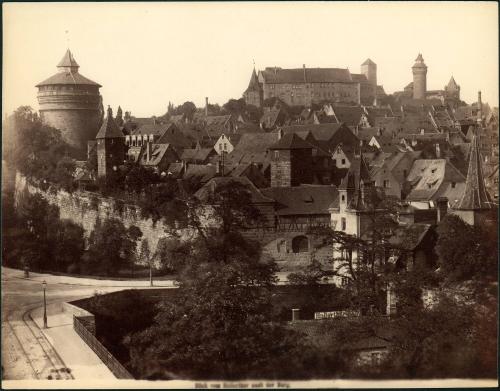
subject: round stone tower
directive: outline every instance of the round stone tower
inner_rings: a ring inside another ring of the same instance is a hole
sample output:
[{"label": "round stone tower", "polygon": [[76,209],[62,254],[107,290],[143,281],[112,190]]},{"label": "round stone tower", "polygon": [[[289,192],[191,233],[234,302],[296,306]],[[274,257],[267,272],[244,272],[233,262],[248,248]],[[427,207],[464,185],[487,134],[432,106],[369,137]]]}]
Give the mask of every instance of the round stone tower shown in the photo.
[{"label": "round stone tower", "polygon": [[425,99],[426,91],[426,81],[427,67],[424,62],[424,59],[420,53],[417,58],[415,63],[412,68],[413,76],[413,99]]},{"label": "round stone tower", "polygon": [[79,73],[79,67],[69,48],[57,67],[59,72],[38,84],[38,100],[40,107],[40,117],[44,123],[60,130],[64,139],[75,148],[75,157],[81,159],[86,158],[87,140],[94,140],[101,124],[103,115],[102,108],[102,99],[99,91],[100,85],[86,78]]}]

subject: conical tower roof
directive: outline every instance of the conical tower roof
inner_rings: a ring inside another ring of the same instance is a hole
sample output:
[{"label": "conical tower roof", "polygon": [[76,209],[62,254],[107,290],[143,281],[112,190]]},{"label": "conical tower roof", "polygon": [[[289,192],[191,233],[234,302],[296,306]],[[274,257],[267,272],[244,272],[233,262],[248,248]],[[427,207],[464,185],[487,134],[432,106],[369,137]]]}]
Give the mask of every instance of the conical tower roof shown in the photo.
[{"label": "conical tower roof", "polygon": [[369,57],[368,59],[364,61],[361,65],[376,65]]},{"label": "conical tower roof", "polygon": [[448,84],[447,83],[447,88],[450,89],[457,89],[458,87],[458,85],[455,80],[453,76],[452,76]]},{"label": "conical tower roof", "polygon": [[120,138],[124,137],[123,132],[121,131],[113,118],[112,109],[108,106],[107,116],[104,121],[99,131],[96,136],[96,139],[116,138]]},{"label": "conical tower roof", "polygon": [[261,87],[259,83],[257,74],[255,68],[254,68],[252,73],[250,81],[248,86],[247,91],[260,91]]},{"label": "conical tower roof", "polygon": [[78,71],[79,65],[74,58],[70,50],[68,48],[67,50],[60,62],[58,63],[57,67],[59,68],[63,68],[63,70],[67,71],[76,72]]},{"label": "conical tower roof", "polygon": [[465,187],[465,190],[462,197],[457,205],[454,209],[463,210],[474,210],[491,209],[492,207],[491,200],[485,188],[484,179],[482,170],[480,149],[479,151],[478,135],[474,134],[471,143],[469,158],[469,163]]}]

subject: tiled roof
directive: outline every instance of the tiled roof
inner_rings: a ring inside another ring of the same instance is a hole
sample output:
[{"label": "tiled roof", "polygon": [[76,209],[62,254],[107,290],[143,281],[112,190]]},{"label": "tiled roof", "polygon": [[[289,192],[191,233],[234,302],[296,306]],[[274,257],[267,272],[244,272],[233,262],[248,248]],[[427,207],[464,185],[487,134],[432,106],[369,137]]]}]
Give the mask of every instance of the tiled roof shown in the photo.
[{"label": "tiled roof", "polygon": [[339,122],[343,122],[349,126],[355,126],[360,123],[361,117],[364,113],[363,108],[356,106],[333,106],[334,113]]},{"label": "tiled roof", "polygon": [[114,121],[112,112],[110,108],[108,107],[107,117],[105,119],[100,129],[95,138],[97,139],[112,138],[120,138],[124,137],[123,132],[119,128],[115,121]]},{"label": "tiled roof", "polygon": [[233,152],[235,151],[254,152],[266,152],[269,148],[271,146],[279,140],[279,134],[276,132],[270,132],[268,133],[248,133],[242,134],[240,139]]},{"label": "tiled roof", "polygon": [[472,210],[491,209],[492,207],[491,200],[487,191],[486,191],[482,169],[481,156],[478,143],[478,137],[474,134],[471,144],[471,146],[467,176],[465,188],[463,195],[458,204],[455,208],[462,210]]},{"label": "tiled roof", "polygon": [[196,178],[203,182],[207,182],[216,175],[216,167],[211,165],[207,165],[189,164],[183,176],[183,179],[191,179]]},{"label": "tiled roof", "polygon": [[[148,162],[147,155],[144,150],[141,157],[141,164],[147,166],[156,166],[160,164],[167,150],[172,147],[168,144],[151,144],[151,153]],[[174,152],[176,151],[171,151]]]},{"label": "tiled roof", "polygon": [[101,85],[83,76],[77,72],[60,72],[37,84],[36,87],[47,85],[90,85],[94,86],[101,87]]},{"label": "tiled roof", "polygon": [[352,78],[348,69],[332,68],[304,68],[291,69],[273,68],[267,68],[259,73],[261,74],[266,83],[274,84],[289,83],[323,83],[327,82],[331,83],[336,82],[352,82]]},{"label": "tiled roof", "polygon": [[389,242],[393,245],[404,250],[412,251],[416,249],[431,228],[431,224],[420,224],[416,223],[406,227],[398,227],[395,231],[393,235],[389,238]]},{"label": "tiled roof", "polygon": [[412,167],[407,177],[407,181],[413,184],[413,188],[407,198],[408,201],[424,201],[435,200],[438,196],[438,192],[443,185],[447,187],[447,183],[458,183],[465,182],[465,178],[455,167],[444,159],[418,159],[413,162]]},{"label": "tiled roof", "polygon": [[214,177],[195,193],[195,197],[201,200],[205,200],[216,190],[218,186],[234,183],[239,183],[245,186],[249,191],[251,195],[251,203],[274,203],[273,199],[266,197],[247,177],[241,176],[243,177]]},{"label": "tiled roof", "polygon": [[308,185],[303,185],[294,187],[273,187],[260,190],[264,195],[278,202],[276,214],[280,215],[302,215],[329,214],[328,209],[330,205],[338,196],[338,189],[334,186]]},{"label": "tiled roof", "polygon": [[312,149],[312,145],[304,140],[295,133],[288,133],[283,135],[276,143],[269,147],[269,149],[276,150],[281,150],[302,149]]},{"label": "tiled roof", "polygon": [[181,155],[181,160],[192,161],[206,161],[211,153],[214,152],[213,148],[195,148],[193,149],[184,149]]},{"label": "tiled roof", "polygon": [[[316,140],[321,141],[330,141],[341,128],[346,127],[346,124],[336,123],[327,123],[323,124],[297,125],[286,126],[282,127],[283,133],[295,133],[303,131],[307,131],[311,133]],[[352,133],[348,128],[346,129]]]}]

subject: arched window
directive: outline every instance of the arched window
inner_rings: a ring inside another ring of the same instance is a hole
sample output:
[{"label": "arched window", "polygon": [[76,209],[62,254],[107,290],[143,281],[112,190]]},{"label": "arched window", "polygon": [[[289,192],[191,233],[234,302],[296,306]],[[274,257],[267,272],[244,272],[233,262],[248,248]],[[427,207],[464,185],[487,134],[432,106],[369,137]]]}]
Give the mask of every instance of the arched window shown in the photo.
[{"label": "arched window", "polygon": [[309,250],[309,241],[307,237],[303,235],[295,237],[292,240],[292,249],[293,253],[297,253],[308,252]]}]

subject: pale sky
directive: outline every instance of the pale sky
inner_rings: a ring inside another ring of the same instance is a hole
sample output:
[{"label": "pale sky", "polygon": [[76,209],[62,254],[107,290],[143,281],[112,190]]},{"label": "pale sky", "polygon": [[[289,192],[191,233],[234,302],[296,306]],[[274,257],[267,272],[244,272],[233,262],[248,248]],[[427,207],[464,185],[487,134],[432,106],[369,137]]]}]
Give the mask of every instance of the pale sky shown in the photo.
[{"label": "pale sky", "polygon": [[370,57],[378,66],[378,83],[383,85],[388,94],[401,89],[412,80],[411,67],[420,51],[428,67],[427,89],[442,89],[452,75],[460,86],[462,99],[469,103],[477,101],[477,91],[482,90],[483,101],[498,107],[498,11],[496,2],[417,2],[385,3],[380,2],[254,3],[3,3],[3,112],[10,112],[22,104],[38,109],[35,85],[53,74],[68,45],[80,66],[80,73],[103,85],[101,92],[105,106],[120,107],[136,116],[163,115],[166,111],[169,100],[178,105],[189,99],[199,107],[204,106],[204,97],[208,96],[211,103],[223,104],[230,98],[240,98],[248,84],[254,61],[258,70],[268,66],[291,67],[330,67],[347,68],[354,73],[360,73],[360,64]]}]

